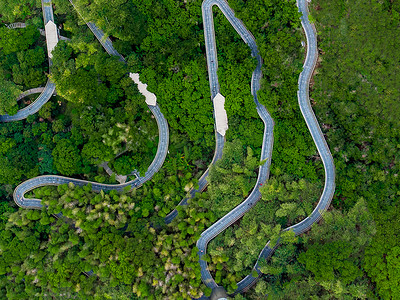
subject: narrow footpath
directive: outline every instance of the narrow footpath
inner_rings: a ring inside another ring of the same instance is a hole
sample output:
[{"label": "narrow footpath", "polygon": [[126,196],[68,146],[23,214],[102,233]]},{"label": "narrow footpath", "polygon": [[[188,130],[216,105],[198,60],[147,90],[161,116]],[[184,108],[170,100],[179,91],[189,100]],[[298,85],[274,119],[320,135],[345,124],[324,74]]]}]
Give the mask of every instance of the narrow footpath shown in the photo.
[{"label": "narrow footpath", "polygon": [[[297,0],[298,10],[302,13],[301,22],[304,29],[307,41],[307,54],[303,69],[299,77],[298,101],[303,116],[319,153],[324,166],[325,174],[325,183],[323,192],[317,205],[310,216],[298,223],[283,230],[286,231],[292,230],[297,236],[309,230],[313,224],[321,219],[323,214],[328,208],[334,195],[335,187],[335,169],[333,159],[330,151],[311,106],[309,96],[309,86],[311,77],[317,61],[318,55],[316,32],[315,26],[310,23],[308,17],[308,8],[306,0]],[[258,189],[258,185],[261,181],[258,180],[256,187],[247,199],[203,232],[197,244],[199,252],[202,280],[206,285],[214,290],[218,287],[211,275],[205,261],[201,259],[206,252],[207,243],[214,238],[229,226],[240,218],[254,205],[254,201],[258,200],[260,196]],[[254,57],[256,47],[254,39],[251,34],[247,32],[240,20],[236,19],[232,10],[224,0],[205,0],[203,3],[203,17],[205,25],[205,31],[206,45],[210,40],[215,50],[215,39],[212,39],[213,28],[212,23],[212,6],[217,5],[242,37],[252,50],[252,54]],[[238,283],[238,287],[234,294],[246,291],[255,284],[262,274],[259,268],[259,262],[264,259],[269,259],[279,245],[279,241],[272,249],[269,245],[270,240],[262,250],[252,271],[257,271],[257,276],[253,276],[253,272]],[[216,62],[216,51],[214,50],[207,54],[207,61]],[[251,41],[245,40],[250,37]],[[264,182],[268,177],[264,177]],[[243,28],[238,25],[241,24]],[[264,138],[263,147],[265,143]]]}]

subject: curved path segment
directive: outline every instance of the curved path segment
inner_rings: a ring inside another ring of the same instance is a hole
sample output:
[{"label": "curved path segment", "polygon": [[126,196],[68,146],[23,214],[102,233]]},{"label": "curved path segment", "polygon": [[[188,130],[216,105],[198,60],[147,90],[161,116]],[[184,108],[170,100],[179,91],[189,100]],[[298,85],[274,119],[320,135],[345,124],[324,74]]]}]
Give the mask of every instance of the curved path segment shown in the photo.
[{"label": "curved path segment", "polygon": [[18,101],[24,98],[33,94],[41,93],[46,89],[43,87],[38,87],[36,88],[30,89],[21,93],[17,98],[17,102]]},{"label": "curved path segment", "polygon": [[[264,167],[260,168],[260,174],[257,183],[256,190],[251,198],[253,201],[258,195],[258,185],[263,182],[268,178],[269,168],[273,142],[273,129],[274,123],[264,106],[259,103],[257,99],[257,92],[260,88],[261,70],[262,60],[259,55],[255,40],[251,33],[247,30],[242,22],[234,16],[234,13],[226,1],[213,1],[205,0],[202,5],[202,11],[204,28],[204,32],[206,43],[207,62],[211,96],[212,100],[220,93],[220,89],[217,72],[218,68],[218,63],[212,11],[212,5],[218,5],[226,17],[245,42],[248,44],[252,51],[252,56],[256,58],[258,63],[256,69],[252,74],[251,91],[255,101],[258,114],[263,121],[265,126],[261,161],[269,158]],[[196,193],[203,191],[208,184],[207,179],[211,166],[222,157],[225,138],[215,130],[216,142],[216,146],[213,159],[208,168],[198,181],[199,188],[190,190],[188,197],[186,197],[177,205],[186,205],[188,200],[194,197]],[[168,225],[178,215],[178,211],[175,208],[170,214],[166,216],[165,221]],[[214,120],[215,118],[215,110],[214,112]]]},{"label": "curved path segment", "polygon": [[[139,187],[154,176],[161,167],[164,161],[168,151],[169,133],[167,121],[161,112],[158,105],[147,105],[155,117],[159,131],[159,141],[156,156],[146,172],[144,176],[140,176],[134,180],[121,184],[105,184],[83,180],[54,175],[46,175],[33,178],[26,181],[17,186],[14,191],[14,200],[18,206],[26,208],[39,209],[42,207],[41,200],[25,198],[24,194],[38,187],[52,185],[56,186],[64,184],[73,183],[74,185],[83,186],[90,183],[94,192],[115,190],[120,191],[127,187],[131,189]],[[27,107],[21,110],[15,116],[0,116],[0,121],[5,122],[20,120],[25,118],[29,115],[35,113],[40,109],[42,105],[46,103],[54,92],[55,88],[54,84],[49,81],[42,93],[36,101]],[[104,39],[104,33],[92,23],[89,26],[92,31],[95,27],[97,37],[108,53],[115,55],[119,56],[121,60],[125,62],[123,58],[113,47],[110,39]],[[45,24],[49,21],[54,21],[53,12],[50,0],[42,0],[43,13]],[[108,50],[113,49],[111,53]]]},{"label": "curved path segment", "polygon": [[[268,179],[273,142],[273,121],[265,108],[257,101],[257,92],[260,86],[262,60],[258,52],[257,46],[254,38],[241,21],[235,17],[234,13],[225,0],[205,0],[202,5],[204,28],[211,95],[212,99],[219,93],[219,86],[217,74],[218,65],[212,9],[214,5],[218,6],[229,21],[245,42],[251,48],[252,54],[257,60],[257,66],[252,76],[251,85],[251,91],[257,107],[257,111],[265,126],[261,157],[261,161],[267,160],[260,168],[256,185],[248,198],[226,215],[215,223],[203,233],[197,243],[202,280],[208,287],[213,288],[218,287],[208,269],[206,262],[201,259],[206,253],[207,244],[220,233],[240,218],[257,203],[260,198],[259,185]],[[312,224],[320,220],[324,211],[329,207],[335,188],[335,170],[332,157],[323,135],[311,107],[309,99],[309,83],[317,58],[317,48],[315,28],[308,22],[308,13],[306,0],[297,0],[299,11],[303,13],[301,19],[307,40],[307,55],[303,70],[300,75],[298,97],[300,108],[323,162],[326,176],[324,190],[317,206],[308,218],[284,230],[293,230],[296,235],[303,233],[311,228]],[[24,194],[29,191],[41,186],[66,184],[71,183],[80,186],[91,184],[94,191],[122,190],[127,187],[132,188],[138,187],[148,180],[161,168],[167,153],[169,136],[167,123],[158,106],[148,105],[155,117],[158,125],[160,137],[156,156],[145,175],[123,184],[103,184],[60,176],[50,175],[37,177],[21,183],[14,191],[14,200],[19,206],[27,208],[42,208],[41,200],[24,198]],[[0,116],[0,121],[4,122],[17,121],[37,112],[42,105],[46,103],[53,93],[55,89],[54,83],[48,82],[42,93],[36,101],[13,116]],[[94,23],[86,22],[88,26],[109,54],[119,56],[121,61],[126,61],[113,47],[110,39],[104,38],[104,34]],[[209,170],[208,168],[199,181],[199,188],[190,190],[188,197],[184,198],[179,205],[187,205],[187,200],[206,187]],[[224,136],[216,132],[216,147],[213,160],[210,166],[222,157],[222,152],[225,140]],[[259,261],[270,257],[278,246],[279,242],[274,248],[269,248],[269,241],[260,254],[254,269],[260,276]],[[53,14],[51,0],[42,0],[43,15],[46,24],[49,20],[53,20]],[[250,275],[238,283],[238,288],[235,293],[244,291],[255,283],[258,278]],[[177,215],[177,211],[175,210],[165,218],[166,223],[171,222]]]},{"label": "curved path segment", "polygon": [[74,4],[72,0],[68,0],[74,8],[75,10],[96,37],[108,54],[114,56],[118,56],[121,61],[125,63],[127,63],[126,62],[123,56],[113,47],[112,42],[109,38],[105,36],[104,32],[100,29],[92,22],[86,21],[85,19]]},{"label": "curved path segment", "polygon": [[[297,0],[298,11],[302,13],[301,21],[307,40],[307,53],[305,62],[298,83],[299,87],[298,94],[298,100],[301,111],[319,153],[324,166],[325,176],[324,188],[318,204],[310,215],[300,222],[283,230],[286,231],[292,230],[296,236],[301,234],[309,230],[313,224],[317,222],[321,219],[323,214],[329,207],[335,191],[335,168],[333,159],[330,151],[319,125],[311,106],[309,96],[309,84],[318,58],[317,37],[315,26],[309,22],[308,15],[309,14],[306,0]],[[238,288],[235,293],[245,291],[254,284],[260,275],[259,264],[261,260],[269,259],[279,245],[279,240],[274,247],[270,248],[269,241],[261,252],[253,269],[257,271],[258,277],[254,277],[251,275],[246,276],[243,280],[238,283]]]},{"label": "curved path segment", "polygon": [[262,60],[259,54],[255,40],[252,34],[247,30],[242,21],[235,17],[234,11],[230,8],[227,2],[223,0],[205,0],[202,5],[202,10],[207,57],[211,94],[216,95],[219,91],[219,86],[217,74],[217,70],[218,66],[212,8],[214,5],[218,6],[228,20],[251,50],[252,56],[257,59],[257,65],[252,75],[251,84],[251,90],[258,113],[264,124],[264,131],[262,148],[260,160],[265,162],[259,169],[259,173],[255,187],[248,198],[202,233],[200,238],[197,242],[199,261],[201,268],[201,276],[204,283],[210,288],[215,288],[218,286],[210,274],[207,264],[202,258],[206,253],[208,243],[219,234],[240,218],[257,203],[261,196],[259,186],[268,179],[273,143],[273,132],[274,122],[264,106],[259,103],[257,97],[257,93],[260,88],[260,82],[262,75],[261,68],[262,64]]},{"label": "curved path segment", "polygon": [[[8,122],[17,121],[25,119],[30,115],[37,113],[44,104],[49,101],[49,100],[55,91],[55,84],[48,80],[46,85],[44,89],[41,93],[36,100],[26,107],[20,110],[15,114],[11,116],[7,114],[3,115],[0,115],[0,122]],[[51,4],[51,0],[43,0],[42,3],[43,14],[44,24],[46,24],[50,21],[54,22],[53,11]],[[11,29],[18,28],[24,28],[26,24],[22,23],[17,23],[9,25]],[[49,67],[52,63],[50,57],[49,59]]]},{"label": "curved path segment", "polygon": [[[311,214],[307,218],[296,224],[285,229],[284,231],[292,230],[297,236],[309,230],[313,224],[321,219],[323,214],[328,208],[332,200],[335,188],[335,169],[333,159],[317,120],[310,104],[309,95],[309,88],[310,80],[318,58],[316,31],[314,25],[310,24],[308,17],[308,9],[306,0],[297,0],[298,11],[302,13],[301,21],[307,40],[307,54],[303,69],[299,77],[299,81],[298,100],[301,111],[322,160],[325,172],[325,182],[323,192],[317,205]],[[238,220],[238,215],[236,212],[241,210],[250,197],[203,233],[198,243],[200,258],[205,252],[205,247],[209,241],[230,224]],[[269,247],[269,241],[261,252],[253,269],[259,276],[248,275],[238,283],[238,287],[234,294],[245,291],[255,283],[261,274],[259,267],[260,261],[270,257],[279,245],[279,240],[274,247]],[[205,262],[200,260],[203,281],[208,287],[213,288],[218,286],[212,278]],[[215,0],[211,3],[220,3],[224,0]]]},{"label": "curved path segment", "polygon": [[[92,190],[96,192],[116,190],[121,191],[128,186],[131,189],[139,187],[154,176],[161,167],[165,159],[168,149],[168,142],[169,138],[168,125],[160,111],[153,106],[149,106],[149,108],[156,117],[157,125],[158,123],[160,137],[156,156],[143,177],[139,177],[131,181],[121,184],[105,184],[83,180],[54,175],[46,175],[33,178],[26,181],[17,186],[14,191],[14,200],[18,206],[26,208],[40,209],[42,206],[40,199],[29,199],[24,197],[24,194],[39,187],[53,185],[55,186],[72,183],[78,186],[84,186],[88,184],[92,184]],[[164,128],[164,131],[159,129]]]}]

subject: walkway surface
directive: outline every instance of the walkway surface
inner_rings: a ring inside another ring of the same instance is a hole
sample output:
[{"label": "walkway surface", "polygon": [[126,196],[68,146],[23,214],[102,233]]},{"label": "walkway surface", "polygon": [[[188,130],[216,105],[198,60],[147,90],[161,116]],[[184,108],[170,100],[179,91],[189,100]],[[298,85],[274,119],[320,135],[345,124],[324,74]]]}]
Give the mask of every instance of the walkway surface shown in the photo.
[{"label": "walkway surface", "polygon": [[[41,93],[36,100],[26,107],[20,110],[15,114],[11,116],[7,114],[5,115],[0,115],[0,122],[10,122],[17,121],[25,119],[30,115],[37,113],[44,104],[47,103],[55,91],[55,85],[49,79],[44,89]],[[54,22],[53,11],[51,3],[51,0],[43,0],[42,3],[43,14],[44,24],[46,24],[50,21]],[[26,27],[24,23],[15,23],[9,25],[9,28],[22,28]],[[51,66],[51,60],[49,57],[49,66]]]},{"label": "walkway surface", "polygon": [[[46,175],[33,178],[26,181],[17,186],[14,191],[14,200],[19,207],[38,209],[42,207],[41,199],[32,199],[23,197],[26,193],[38,187],[52,185],[56,186],[71,183],[78,186],[83,186],[90,183],[94,192],[115,190],[120,191],[127,187],[131,189],[139,187],[154,176],[161,167],[166,157],[168,151],[169,137],[169,133],[167,121],[161,112],[158,105],[148,105],[148,107],[155,117],[159,131],[159,142],[157,152],[153,161],[144,175],[125,183],[119,184],[105,184],[55,175]],[[38,111],[42,105],[46,103],[53,93],[55,89],[55,84],[48,82],[43,92],[36,101],[26,108],[19,111],[15,116],[0,116],[0,121],[5,122],[20,120],[25,118],[29,115]],[[119,57],[124,62],[123,57],[114,49],[110,40],[103,37],[104,33],[100,30],[92,23],[90,23],[91,30],[96,32],[96,36],[108,52]],[[52,6],[50,0],[42,0],[42,6],[45,25],[49,20],[54,21]]]},{"label": "walkway surface", "polygon": [[[297,236],[309,230],[313,224],[321,219],[323,213],[328,209],[334,193],[335,187],[335,169],[333,159],[317,120],[310,104],[309,95],[309,86],[311,77],[318,57],[316,33],[315,27],[309,23],[308,16],[308,9],[306,0],[297,0],[297,6],[302,14],[301,22],[304,29],[307,41],[307,53],[306,60],[299,78],[298,102],[303,116],[322,160],[325,172],[325,183],[323,192],[317,205],[312,214],[302,221],[285,229],[285,231],[292,230]],[[216,288],[217,286],[208,269],[207,263],[200,258],[206,253],[206,249],[208,242],[214,238],[230,225],[236,221],[247,211],[251,208],[260,197],[258,189],[258,185],[262,180],[266,181],[267,175],[260,179],[259,175],[256,187],[247,199],[234,209],[203,232],[197,244],[199,251],[202,281],[210,288]],[[203,3],[203,15],[206,41],[206,45],[210,47],[209,40],[214,45],[213,50],[207,53],[207,61],[214,63],[214,70],[216,67],[216,61],[215,40],[213,40],[212,11],[211,9],[213,5],[217,5],[249,46],[252,50],[252,55],[257,57],[256,47],[254,39],[251,34],[247,33],[245,27],[239,20],[235,18],[233,12],[224,0],[205,0]],[[257,272],[257,276],[250,274],[238,283],[238,287],[234,294],[245,291],[253,285],[258,279],[261,274],[259,267],[259,262],[263,259],[268,259],[279,245],[279,241],[273,248],[269,247],[269,241],[261,252],[253,270]],[[253,74],[253,79],[259,83],[259,75],[261,78],[261,73],[256,70]],[[266,172],[262,168],[269,168],[269,164],[260,168],[260,173]],[[210,83],[211,88],[215,88],[215,84]],[[263,149],[265,145],[265,139],[264,137]],[[257,67],[261,66],[260,61]]]},{"label": "walkway surface", "polygon": [[202,9],[204,33],[206,44],[206,51],[211,93],[214,98],[219,92],[219,86],[217,73],[218,65],[214,26],[212,8],[214,5],[218,6],[228,20],[246,44],[250,47],[252,55],[257,61],[257,65],[252,75],[251,84],[251,90],[258,113],[264,124],[264,131],[262,148],[260,161],[266,161],[259,169],[259,173],[255,187],[248,198],[202,233],[200,238],[197,242],[199,261],[201,268],[201,276],[204,283],[210,288],[215,288],[218,286],[210,274],[207,264],[202,258],[206,253],[208,243],[219,234],[240,218],[257,203],[261,196],[259,186],[268,179],[273,143],[273,130],[274,124],[273,120],[263,105],[258,102],[257,93],[260,88],[261,72],[262,60],[259,54],[255,40],[252,34],[247,30],[242,21],[235,17],[234,11],[230,8],[227,2],[223,0],[205,0],[202,5]]},{"label": "walkway surface", "polygon": [[[257,93],[260,87],[262,61],[253,35],[247,30],[242,21],[235,17],[234,12],[225,0],[205,0],[202,5],[202,10],[211,99],[220,93],[220,89],[217,74],[218,64],[212,8],[216,4],[244,41],[250,47],[252,56],[257,60],[257,65],[252,75],[251,84],[251,90],[258,113],[264,124],[263,142],[260,160],[266,162],[260,167],[256,184],[249,197],[202,233],[197,243],[202,280],[210,288],[219,287],[210,274],[207,264],[202,258],[206,253],[208,243],[228,227],[239,219],[256,204],[261,197],[259,186],[268,179],[273,145],[273,131],[274,123],[264,106],[258,102]],[[307,56],[299,80],[298,100],[301,111],[320,155],[325,169],[325,186],[319,202],[311,215],[297,224],[285,229],[285,231],[292,230],[297,235],[309,230],[314,223],[321,219],[323,213],[329,206],[335,190],[335,170],[331,154],[310,104],[309,97],[309,83],[318,57],[315,27],[308,22],[307,0],[298,0],[297,5],[302,15],[301,20],[307,40]],[[159,142],[156,156],[143,177],[139,176],[134,180],[120,184],[104,184],[60,176],[50,175],[36,177],[21,183],[14,191],[14,200],[19,206],[27,208],[42,208],[41,199],[28,199],[24,197],[25,193],[40,186],[57,185],[72,183],[81,186],[91,183],[94,192],[115,190],[120,191],[126,188],[137,188],[152,177],[161,167],[165,159],[168,149],[169,136],[168,125],[157,104],[148,106],[156,118],[159,130]],[[38,111],[42,105],[48,101],[55,89],[54,84],[48,82],[43,92],[36,101],[13,116],[0,116],[0,121],[6,122],[20,120]],[[221,158],[225,139],[222,135],[216,131],[216,146],[213,159],[209,167],[198,182],[199,188],[190,190],[189,195],[181,201],[180,205],[186,205],[188,199],[193,197],[196,193],[204,190],[207,185],[207,178],[211,165]],[[245,291],[255,283],[261,274],[259,267],[259,261],[270,257],[278,246],[280,242],[273,248],[269,248],[269,241],[261,252],[253,270],[257,271],[258,276],[249,275],[239,282],[236,293]],[[103,32],[92,22],[85,22],[108,53],[119,57],[122,62],[126,61],[114,48],[110,39],[105,37]],[[54,21],[51,0],[42,0],[43,13],[45,24],[50,20]],[[165,222],[170,223],[179,213],[174,210],[165,218]]]},{"label": "walkway surface", "polygon": [[38,88],[34,88],[23,92],[17,97],[17,101],[19,101],[24,98],[33,94],[43,93],[42,92],[46,89],[43,87],[36,87]]}]

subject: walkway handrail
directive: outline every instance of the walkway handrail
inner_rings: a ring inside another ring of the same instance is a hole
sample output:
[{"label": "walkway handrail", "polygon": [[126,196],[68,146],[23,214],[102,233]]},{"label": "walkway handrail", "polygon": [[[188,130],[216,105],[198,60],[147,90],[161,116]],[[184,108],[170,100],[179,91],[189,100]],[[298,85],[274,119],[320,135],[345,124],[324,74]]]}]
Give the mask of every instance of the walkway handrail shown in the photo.
[{"label": "walkway handrail", "polygon": [[218,62],[217,61],[215,35],[213,23],[212,6],[217,5],[234,28],[251,49],[253,57],[257,58],[257,65],[252,75],[251,84],[251,90],[258,113],[264,124],[264,131],[262,148],[260,161],[267,161],[260,167],[256,184],[249,196],[240,204],[202,233],[200,238],[197,242],[199,261],[201,269],[201,275],[203,283],[210,288],[216,288],[217,286],[209,271],[206,260],[201,259],[206,253],[208,243],[219,234],[239,219],[258,202],[261,197],[259,186],[268,179],[271,161],[273,142],[273,130],[274,124],[273,120],[264,106],[260,104],[257,98],[257,93],[260,88],[262,59],[259,53],[253,36],[239,19],[235,17],[234,13],[226,1],[220,0],[205,0],[202,5],[204,32],[206,43],[207,62],[209,72],[211,93],[216,95],[219,87],[217,73]]},{"label": "walkway handrail", "polygon": [[[317,205],[311,214],[306,218],[300,222],[283,230],[286,231],[292,230],[296,236],[308,231],[314,223],[318,222],[322,217],[322,215],[329,207],[335,191],[335,168],[332,156],[311,106],[309,96],[309,87],[312,74],[315,68],[318,57],[317,41],[317,37],[315,26],[309,22],[308,15],[308,8],[306,0],[297,0],[297,6],[302,14],[301,21],[307,40],[307,51],[306,60],[299,78],[298,102],[303,116],[319,153],[324,166],[325,176],[324,190]],[[268,260],[280,244],[279,239],[272,249],[269,245],[270,240],[266,245],[261,252],[253,269],[258,274],[255,278],[251,273],[238,283],[238,287],[234,294],[245,291],[250,287],[255,284],[261,274],[259,266],[261,260]]]},{"label": "walkway handrail", "polygon": [[[143,177],[139,177],[123,184],[105,184],[55,175],[48,175],[40,176],[27,180],[16,187],[13,194],[14,200],[18,206],[26,208],[38,209],[42,208],[41,199],[28,199],[24,197],[25,193],[42,186],[55,185],[55,186],[72,183],[79,186],[83,186],[88,184],[92,184],[92,190],[97,192],[114,190],[121,191],[128,186],[131,189],[139,187],[151,178],[162,166],[168,151],[169,135],[168,124],[165,118],[161,112],[158,105],[148,105],[156,120],[159,132],[159,141],[156,156]],[[38,101],[36,101],[13,116],[0,116],[0,120],[5,122],[17,120],[22,112],[29,111],[30,114],[37,112],[44,103],[39,105]],[[97,33],[96,36],[104,47],[112,48],[117,53],[110,52],[118,56],[125,62],[120,54],[114,49],[110,40],[105,45],[103,39],[104,33],[92,23],[89,27]],[[50,0],[42,0],[43,15],[46,23],[46,21],[54,19]],[[55,87],[54,83],[48,82],[44,91],[38,99],[43,95],[47,97],[47,93],[53,94]]]},{"label": "walkway handrail", "polygon": [[[43,105],[48,102],[55,91],[55,84],[48,79],[47,83],[44,89],[41,93],[36,100],[26,107],[20,110],[15,114],[11,116],[7,114],[3,115],[0,115],[0,122],[10,122],[17,121],[25,119],[29,116],[34,114],[38,112]],[[50,20],[54,21],[52,8],[51,4],[51,0],[43,0],[42,5],[44,24],[47,24]],[[19,22],[17,23],[8,24],[7,27],[11,29],[20,28],[25,28],[27,24]],[[52,62],[49,57],[49,67],[51,66]],[[43,2],[49,3],[51,5],[44,5]]]}]

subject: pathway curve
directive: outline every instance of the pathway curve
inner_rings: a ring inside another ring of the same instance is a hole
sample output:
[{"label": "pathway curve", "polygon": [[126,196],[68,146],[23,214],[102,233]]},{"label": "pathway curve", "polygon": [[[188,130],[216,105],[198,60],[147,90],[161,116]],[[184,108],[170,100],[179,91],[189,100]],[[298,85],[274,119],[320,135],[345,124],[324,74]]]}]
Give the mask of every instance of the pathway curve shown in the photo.
[{"label": "pathway curve", "polygon": [[[301,111],[322,160],[325,172],[325,182],[323,192],[317,205],[311,214],[307,218],[296,224],[285,229],[284,231],[292,230],[297,236],[309,230],[313,224],[321,219],[323,214],[328,208],[334,195],[335,185],[335,169],[333,159],[330,151],[311,106],[309,98],[309,86],[311,77],[317,61],[318,56],[316,32],[315,26],[311,24],[308,19],[308,9],[306,0],[297,0],[298,11],[302,13],[301,21],[307,40],[307,54],[303,69],[299,77],[299,81],[298,100]],[[204,247],[208,242],[226,227],[226,224],[235,222],[239,217],[236,211],[240,211],[243,207],[243,203],[224,217],[203,233],[198,243],[200,254],[206,251]],[[248,275],[238,283],[238,287],[234,294],[245,291],[253,285],[258,279],[261,274],[259,267],[259,262],[263,259],[268,259],[273,253],[279,245],[279,241],[274,247],[270,247],[268,242],[261,252],[255,265],[252,270],[257,272],[258,276]],[[217,286],[210,273],[205,262],[200,260],[203,281],[208,287],[213,288]],[[211,3],[219,3],[224,0],[215,0]],[[248,201],[249,197],[244,203]]]},{"label": "pathway curve", "polygon": [[[55,175],[46,175],[33,178],[26,181],[17,186],[14,191],[14,200],[18,206],[26,208],[40,209],[42,206],[40,199],[27,198],[23,197],[26,193],[38,187],[52,185],[56,186],[71,183],[78,186],[83,186],[90,183],[94,192],[115,190],[120,191],[128,187],[131,189],[139,187],[154,176],[161,167],[166,157],[168,151],[169,135],[168,124],[158,105],[148,105],[156,120],[159,131],[159,140],[157,152],[153,161],[144,175],[125,183],[119,184],[105,184]],[[52,89],[48,88],[46,84],[45,91],[40,95],[50,93],[49,97],[41,102],[37,100],[25,109],[21,110],[15,116],[0,116],[0,122],[13,121],[25,118],[25,110],[29,108],[29,113],[28,115],[38,111],[43,104],[47,102],[48,98],[53,94],[55,87],[53,83],[47,82],[52,85]],[[112,55],[118,55],[121,60],[125,62],[122,56],[114,49],[110,40],[104,38],[104,33],[91,23],[90,29],[96,28],[96,36],[109,54],[109,49],[113,49]],[[46,25],[49,20],[54,21],[51,0],[42,0],[43,15]],[[35,104],[35,111],[29,107]],[[20,117],[22,111],[24,117]]]},{"label": "pathway curve", "polygon": [[[273,141],[273,129],[274,123],[264,106],[259,103],[257,99],[257,92],[260,88],[261,70],[262,60],[258,52],[254,37],[245,27],[241,20],[237,19],[226,1],[213,1],[205,0],[202,5],[202,10],[204,29],[204,34],[206,42],[206,48],[207,62],[211,96],[213,100],[217,94],[220,93],[220,89],[217,72],[218,68],[218,63],[212,11],[212,5],[218,5],[226,17],[245,42],[248,44],[252,51],[252,56],[256,58],[258,63],[256,69],[252,74],[251,91],[255,101],[258,114],[263,121],[265,126],[261,160],[269,159],[265,166],[260,169],[260,173],[257,184],[264,182],[268,177]],[[198,181],[199,188],[190,190],[189,195],[182,200],[178,205],[186,205],[188,200],[194,197],[196,193],[203,191],[208,184],[207,179],[211,166],[222,157],[222,153],[225,141],[225,137],[215,130],[216,140],[216,146],[213,159],[208,168]],[[178,211],[175,208],[170,214],[166,216],[165,221],[168,225],[178,215]],[[251,199],[255,199],[254,197],[258,196],[258,185]]]},{"label": "pathway curve", "polygon": [[17,186],[14,191],[14,201],[20,206],[26,208],[33,208],[38,209],[42,207],[41,200],[39,199],[29,199],[24,197],[24,194],[38,187],[52,185],[56,186],[71,183],[78,186],[83,186],[90,183],[92,186],[92,190],[96,192],[116,190],[121,191],[128,186],[131,189],[140,187],[144,183],[153,177],[153,176],[161,167],[167,154],[169,136],[168,125],[164,117],[157,106],[149,106],[149,108],[155,116],[159,130],[159,142],[156,155],[152,163],[149,167],[144,176],[141,176],[131,181],[121,184],[105,184],[83,180],[54,175],[46,175],[33,178],[26,181]]},{"label": "pathway curve", "polygon": [[[26,118],[30,115],[37,113],[44,104],[49,101],[49,100],[55,91],[55,84],[48,80],[46,85],[41,93],[36,100],[29,105],[24,108],[20,110],[15,114],[11,116],[7,114],[4,115],[0,115],[0,122],[9,122],[22,120]],[[42,3],[43,14],[44,24],[46,24],[50,21],[54,21],[52,5],[50,0],[43,0]],[[16,23],[9,25],[9,28],[24,28],[26,24],[22,23]],[[49,57],[49,68],[52,63]],[[49,5],[43,3],[51,3]]]},{"label": "pathway curve", "polygon": [[273,132],[274,122],[264,106],[259,103],[257,97],[257,93],[260,88],[261,73],[262,60],[259,54],[255,40],[252,34],[247,30],[242,21],[235,17],[234,11],[230,8],[227,2],[223,0],[205,0],[202,5],[202,11],[206,46],[207,62],[209,73],[210,86],[212,97],[216,95],[219,91],[219,86],[217,72],[218,66],[212,8],[216,4],[244,41],[251,49],[252,56],[257,59],[257,65],[252,75],[251,84],[251,90],[258,113],[264,124],[264,131],[262,148],[260,161],[266,161],[259,169],[259,173],[255,187],[250,194],[248,198],[202,233],[200,238],[197,242],[199,261],[201,268],[201,276],[204,283],[210,288],[215,288],[218,286],[210,274],[207,264],[202,258],[206,253],[208,243],[219,234],[245,214],[249,210],[254,206],[261,197],[259,186],[268,179],[273,143]]},{"label": "pathway curve", "polygon": [[[314,24],[310,24],[308,17],[308,8],[306,0],[297,0],[298,11],[302,13],[301,21],[307,40],[307,51],[306,60],[299,78],[298,84],[299,88],[298,93],[298,100],[301,111],[319,153],[324,166],[325,176],[325,180],[323,192],[317,205],[311,214],[307,218],[296,224],[285,229],[285,231],[292,230],[296,236],[301,234],[309,230],[313,224],[317,222],[321,219],[323,214],[329,207],[335,191],[335,168],[333,158],[330,151],[311,106],[309,96],[309,88],[310,82],[318,57],[317,38],[316,30]],[[279,245],[279,241],[273,248],[269,247],[269,241],[261,252],[257,261],[253,269],[257,271],[258,277],[254,277],[250,274],[238,283],[238,288],[235,293],[245,291],[254,284],[261,274],[259,267],[259,263],[261,259],[269,259]]]},{"label": "pathway curve", "polygon": [[24,98],[33,94],[36,94],[41,93],[46,89],[43,87],[39,87],[31,89],[30,89],[21,93],[17,98],[17,101],[19,101]]}]

